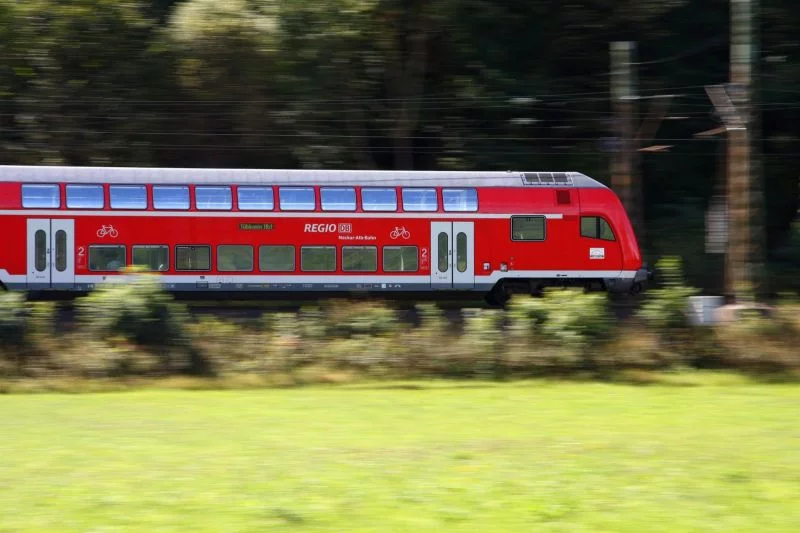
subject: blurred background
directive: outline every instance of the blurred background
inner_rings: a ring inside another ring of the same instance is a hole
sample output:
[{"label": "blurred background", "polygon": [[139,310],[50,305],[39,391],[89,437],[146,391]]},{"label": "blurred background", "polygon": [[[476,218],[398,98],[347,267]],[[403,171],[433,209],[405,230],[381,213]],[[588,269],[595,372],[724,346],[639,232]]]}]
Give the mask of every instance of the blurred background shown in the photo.
[{"label": "blurred background", "polygon": [[[324,0],[3,0],[0,4],[0,91],[0,152],[3,164],[111,165],[254,168],[465,169],[575,170],[629,189],[626,204],[641,216],[640,241],[650,263],[666,255],[682,257],[689,283],[713,294],[723,291],[725,256],[717,221],[724,218],[730,154],[724,128],[725,116],[709,97],[707,86],[731,82],[732,0]],[[800,8],[795,0],[750,0],[754,26],[746,36],[751,192],[746,219],[751,222],[752,260],[760,265],[763,292],[799,291],[800,240],[798,162],[800,103]]]}]

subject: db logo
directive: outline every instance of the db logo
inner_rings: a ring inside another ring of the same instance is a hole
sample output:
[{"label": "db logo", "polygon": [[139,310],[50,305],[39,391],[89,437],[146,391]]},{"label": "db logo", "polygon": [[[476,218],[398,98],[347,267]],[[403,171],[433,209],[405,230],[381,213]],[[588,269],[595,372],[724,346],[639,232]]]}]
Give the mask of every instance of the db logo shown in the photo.
[{"label": "db logo", "polygon": [[411,234],[405,227],[395,227],[390,233],[391,239],[397,239],[401,237],[406,240],[410,238]]}]

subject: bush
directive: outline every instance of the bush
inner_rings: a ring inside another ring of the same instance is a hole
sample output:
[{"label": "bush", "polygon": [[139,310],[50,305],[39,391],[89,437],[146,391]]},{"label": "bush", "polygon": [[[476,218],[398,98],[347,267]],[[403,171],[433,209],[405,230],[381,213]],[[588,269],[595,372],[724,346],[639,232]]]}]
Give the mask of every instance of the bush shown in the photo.
[{"label": "bush", "polygon": [[29,334],[28,313],[23,296],[18,293],[0,293],[0,348],[7,350],[19,350],[28,346],[29,342]]},{"label": "bush", "polygon": [[660,260],[656,265],[660,276],[663,280],[663,284],[661,288],[651,290],[647,292],[647,300],[639,311],[639,316],[651,327],[658,329],[670,330],[683,329],[689,327],[688,305],[690,297],[699,293],[696,289],[686,286],[684,282],[682,263],[679,257],[668,257]]},{"label": "bush", "polygon": [[[160,356],[164,370],[191,370],[191,366],[200,362],[191,360],[186,333],[188,314],[184,306],[177,304],[162,288],[156,276],[144,274],[128,275],[124,282],[101,287],[77,303],[78,319],[82,329],[95,340],[124,339],[139,346],[152,350]],[[187,357],[179,362],[172,358],[179,354]]]}]

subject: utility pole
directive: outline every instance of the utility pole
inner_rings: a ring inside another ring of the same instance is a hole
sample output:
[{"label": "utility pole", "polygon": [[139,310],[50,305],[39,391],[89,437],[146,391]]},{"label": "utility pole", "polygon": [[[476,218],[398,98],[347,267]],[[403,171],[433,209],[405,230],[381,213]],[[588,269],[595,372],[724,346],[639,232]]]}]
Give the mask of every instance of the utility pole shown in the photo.
[{"label": "utility pole", "polygon": [[618,195],[630,219],[638,240],[642,244],[644,237],[644,228],[642,212],[642,194],[638,171],[637,152],[634,123],[635,107],[637,99],[634,76],[632,67],[636,44],[630,41],[610,42],[611,70],[611,88],[614,117],[614,135],[617,145],[614,152],[611,171],[612,187]]},{"label": "utility pole", "polygon": [[757,207],[760,201],[760,188],[754,187],[757,171],[752,143],[754,135],[758,130],[752,109],[752,72],[755,62],[753,39],[753,13],[757,0],[731,0],[730,84],[726,85],[707,86],[706,91],[725,125],[724,130],[728,134],[726,188],[727,204],[725,212],[727,217],[726,228],[727,240],[725,270],[725,293],[736,302],[752,300],[755,294],[755,259],[762,253],[756,249],[762,244],[760,211]]}]

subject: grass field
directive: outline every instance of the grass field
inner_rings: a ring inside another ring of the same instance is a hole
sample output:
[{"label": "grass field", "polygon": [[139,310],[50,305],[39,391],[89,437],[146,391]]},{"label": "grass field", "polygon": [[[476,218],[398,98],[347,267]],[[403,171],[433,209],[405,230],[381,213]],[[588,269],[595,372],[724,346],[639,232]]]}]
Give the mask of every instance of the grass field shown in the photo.
[{"label": "grass field", "polygon": [[529,382],[510,385],[436,382],[405,386],[371,385],[217,392],[156,390],[110,394],[0,396],[0,532],[237,531],[349,531],[648,532],[795,532],[800,530],[800,385],[737,384],[691,387]]}]

